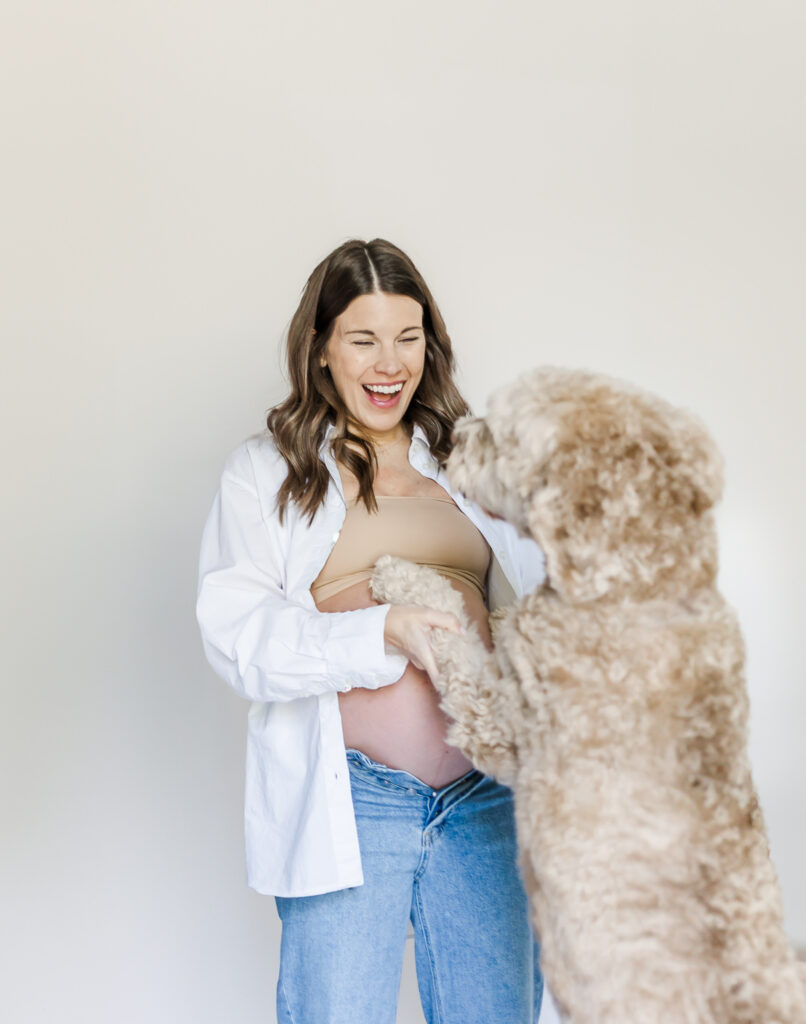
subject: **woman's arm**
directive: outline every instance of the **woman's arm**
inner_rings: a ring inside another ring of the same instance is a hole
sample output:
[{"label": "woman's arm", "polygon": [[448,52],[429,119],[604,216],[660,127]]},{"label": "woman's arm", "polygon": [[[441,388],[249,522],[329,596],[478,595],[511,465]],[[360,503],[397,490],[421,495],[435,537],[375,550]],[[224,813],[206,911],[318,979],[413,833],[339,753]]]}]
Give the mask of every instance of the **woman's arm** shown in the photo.
[{"label": "woman's arm", "polygon": [[384,631],[389,604],[338,613],[321,613],[289,600],[283,590],[283,554],[270,539],[262,513],[249,455],[240,448],[228,461],[202,534],[196,613],[206,657],[217,673],[240,695],[254,701],[287,701],[355,687],[377,688],[394,682],[403,674],[408,660],[404,654],[386,654]]}]

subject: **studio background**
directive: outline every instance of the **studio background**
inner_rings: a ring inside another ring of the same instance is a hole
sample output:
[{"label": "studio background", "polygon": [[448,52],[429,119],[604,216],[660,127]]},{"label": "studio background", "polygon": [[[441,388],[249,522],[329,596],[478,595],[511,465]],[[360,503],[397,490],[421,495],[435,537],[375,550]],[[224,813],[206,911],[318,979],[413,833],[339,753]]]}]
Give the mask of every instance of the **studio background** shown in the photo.
[{"label": "studio background", "polygon": [[[722,590],[738,611],[747,643],[752,759],[793,941],[806,946],[804,683],[804,327],[806,11],[800,1],[535,3],[410,0],[408,4],[168,0],[122,3],[9,0],[0,21],[2,339],[4,639],[2,739],[2,992],[8,1020],[18,1023],[253,1024],[273,1021],[279,926],[272,901],[245,888],[241,794],[247,706],[206,666],[194,616],[198,544],[225,456],[285,393],[278,350],[307,276],[322,256],[349,237],[387,237],[410,253],[435,295],[455,344],[463,391],[479,413],[490,390],[540,362],[585,367],[629,379],[701,415],[726,457],[726,491],[719,513]],[[401,990],[400,1024],[421,1022],[410,949]]]}]

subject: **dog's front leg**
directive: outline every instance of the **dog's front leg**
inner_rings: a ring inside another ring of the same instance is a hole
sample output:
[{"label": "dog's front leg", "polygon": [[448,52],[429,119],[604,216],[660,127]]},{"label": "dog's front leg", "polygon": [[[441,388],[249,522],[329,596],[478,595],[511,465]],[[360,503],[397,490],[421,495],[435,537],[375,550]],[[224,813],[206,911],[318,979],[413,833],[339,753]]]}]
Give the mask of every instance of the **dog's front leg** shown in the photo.
[{"label": "dog's front leg", "polygon": [[494,776],[506,784],[514,779],[516,769],[515,726],[521,715],[511,706],[513,697],[519,693],[518,685],[508,677],[503,652],[487,652],[474,623],[469,621],[461,595],[447,580],[433,569],[387,555],[377,561],[370,582],[374,597],[385,603],[419,605],[453,613],[466,631],[461,635],[437,627],[432,630],[431,645],[440,675],[433,683],[442,696],[441,707],[452,720],[446,736],[447,742],[461,750],[479,770]]}]

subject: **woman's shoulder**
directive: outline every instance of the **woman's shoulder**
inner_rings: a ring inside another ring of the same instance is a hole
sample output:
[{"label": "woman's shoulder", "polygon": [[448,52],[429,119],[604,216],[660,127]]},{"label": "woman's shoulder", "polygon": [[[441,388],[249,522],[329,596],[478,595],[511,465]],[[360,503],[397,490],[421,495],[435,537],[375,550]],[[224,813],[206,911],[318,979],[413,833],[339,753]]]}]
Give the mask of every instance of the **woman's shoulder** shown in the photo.
[{"label": "woman's shoulder", "polygon": [[290,529],[297,517],[293,505],[289,508],[284,527],[280,524],[277,513],[277,494],[287,474],[287,465],[280,452],[270,431],[266,428],[245,438],[226,456],[222,473],[222,487],[227,487],[231,500],[245,510],[259,508],[260,516],[267,527],[279,531],[275,540]]},{"label": "woman's shoulder", "polygon": [[[267,427],[249,436],[230,452],[225,463],[224,474],[256,497],[260,505],[264,519],[268,522],[278,521],[277,497],[280,489],[288,475],[288,464],[280,450],[272,433]],[[296,524],[305,518],[294,501],[289,501],[284,518],[284,529],[294,529]]]},{"label": "woman's shoulder", "polygon": [[262,431],[252,434],[239,443],[227,456],[224,465],[224,475],[228,474],[242,481],[259,487],[267,483],[278,487],[287,474],[287,466],[270,431],[265,427]]}]

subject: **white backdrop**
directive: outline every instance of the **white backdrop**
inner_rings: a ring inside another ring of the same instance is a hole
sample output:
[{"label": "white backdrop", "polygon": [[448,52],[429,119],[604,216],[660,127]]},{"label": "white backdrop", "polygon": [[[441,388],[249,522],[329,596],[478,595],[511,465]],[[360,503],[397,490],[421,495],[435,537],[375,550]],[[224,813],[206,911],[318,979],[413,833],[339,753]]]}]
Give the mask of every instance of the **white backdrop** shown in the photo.
[{"label": "white backdrop", "polygon": [[[587,367],[630,379],[700,413],[726,455],[727,485],[720,515],[723,590],[738,610],[747,641],[753,761],[793,940],[806,944],[804,718],[804,440],[804,115],[806,10],[800,0],[542,3],[411,0],[407,4],[168,0],[66,4],[9,0],[0,21],[1,217],[3,459],[11,475],[3,500],[4,711],[2,717],[2,992],[13,1022],[189,1024],[272,1021],[279,932],[273,902],[245,889],[241,814],[246,706],[205,665],[193,613],[199,537],[226,452],[263,424],[265,412],[283,393],[278,347],[309,271],[345,238],[386,236],[411,253],[437,298],[456,346],[464,391],[478,412],[491,388],[542,362]],[[421,1021],[411,959],[405,965],[399,1021]]]}]

